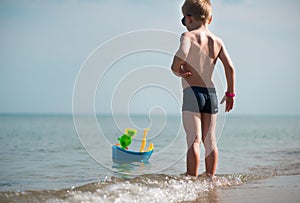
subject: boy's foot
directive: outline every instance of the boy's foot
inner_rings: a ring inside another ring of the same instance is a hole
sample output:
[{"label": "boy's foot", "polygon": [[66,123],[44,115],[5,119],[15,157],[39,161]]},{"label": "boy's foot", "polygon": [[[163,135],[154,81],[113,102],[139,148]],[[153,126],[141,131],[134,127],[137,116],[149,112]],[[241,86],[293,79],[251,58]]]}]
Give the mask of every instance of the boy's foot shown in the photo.
[{"label": "boy's foot", "polygon": [[209,173],[206,173],[206,176],[212,181],[214,181],[216,178],[216,176]]}]

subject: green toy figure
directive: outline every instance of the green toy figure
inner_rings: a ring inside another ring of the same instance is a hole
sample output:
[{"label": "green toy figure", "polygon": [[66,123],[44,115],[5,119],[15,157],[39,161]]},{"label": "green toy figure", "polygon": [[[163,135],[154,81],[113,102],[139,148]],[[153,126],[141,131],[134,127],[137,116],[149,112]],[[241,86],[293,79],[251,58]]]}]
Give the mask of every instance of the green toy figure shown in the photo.
[{"label": "green toy figure", "polygon": [[120,145],[122,149],[128,149],[127,147],[131,144],[132,140],[132,139],[135,135],[137,131],[134,129],[125,129],[125,134],[124,134],[120,137],[118,138]]}]

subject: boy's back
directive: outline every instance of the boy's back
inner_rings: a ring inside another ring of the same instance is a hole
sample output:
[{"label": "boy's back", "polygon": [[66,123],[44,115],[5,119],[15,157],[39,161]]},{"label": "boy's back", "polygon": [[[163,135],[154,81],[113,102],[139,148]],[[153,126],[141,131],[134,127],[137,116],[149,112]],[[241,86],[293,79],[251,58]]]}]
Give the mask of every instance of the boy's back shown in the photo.
[{"label": "boy's back", "polygon": [[186,60],[186,64],[184,67],[185,70],[191,72],[191,76],[187,77],[182,80],[183,88],[190,86],[210,87],[214,87],[213,83],[212,78],[214,67],[219,55],[222,48],[222,43],[221,39],[217,37],[212,33],[206,29],[200,28],[201,29],[194,30],[183,34],[183,41],[187,41],[184,43],[190,44],[190,48]]}]

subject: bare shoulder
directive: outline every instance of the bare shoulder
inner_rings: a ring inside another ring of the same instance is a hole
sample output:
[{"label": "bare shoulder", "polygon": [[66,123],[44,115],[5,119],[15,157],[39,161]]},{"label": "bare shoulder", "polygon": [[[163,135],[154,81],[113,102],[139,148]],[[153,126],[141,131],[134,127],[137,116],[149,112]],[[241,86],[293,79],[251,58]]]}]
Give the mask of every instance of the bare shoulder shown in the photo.
[{"label": "bare shoulder", "polygon": [[210,31],[210,36],[216,44],[218,46],[221,48],[223,45],[223,40],[222,39],[211,32]]},{"label": "bare shoulder", "polygon": [[191,32],[185,32],[181,34],[181,38],[183,39],[187,39],[191,40],[195,37],[193,33]]}]

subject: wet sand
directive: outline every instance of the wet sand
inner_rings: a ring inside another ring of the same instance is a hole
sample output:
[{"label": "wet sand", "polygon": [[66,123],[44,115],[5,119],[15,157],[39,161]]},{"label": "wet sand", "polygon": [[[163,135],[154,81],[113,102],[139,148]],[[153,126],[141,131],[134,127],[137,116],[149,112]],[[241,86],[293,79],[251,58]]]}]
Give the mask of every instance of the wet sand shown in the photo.
[{"label": "wet sand", "polygon": [[230,203],[235,202],[247,202],[264,203],[275,202],[300,203],[300,175],[291,175],[289,176],[278,176],[267,179],[261,180],[248,184],[233,188],[227,188],[221,189],[216,191],[215,196],[210,202]]}]

